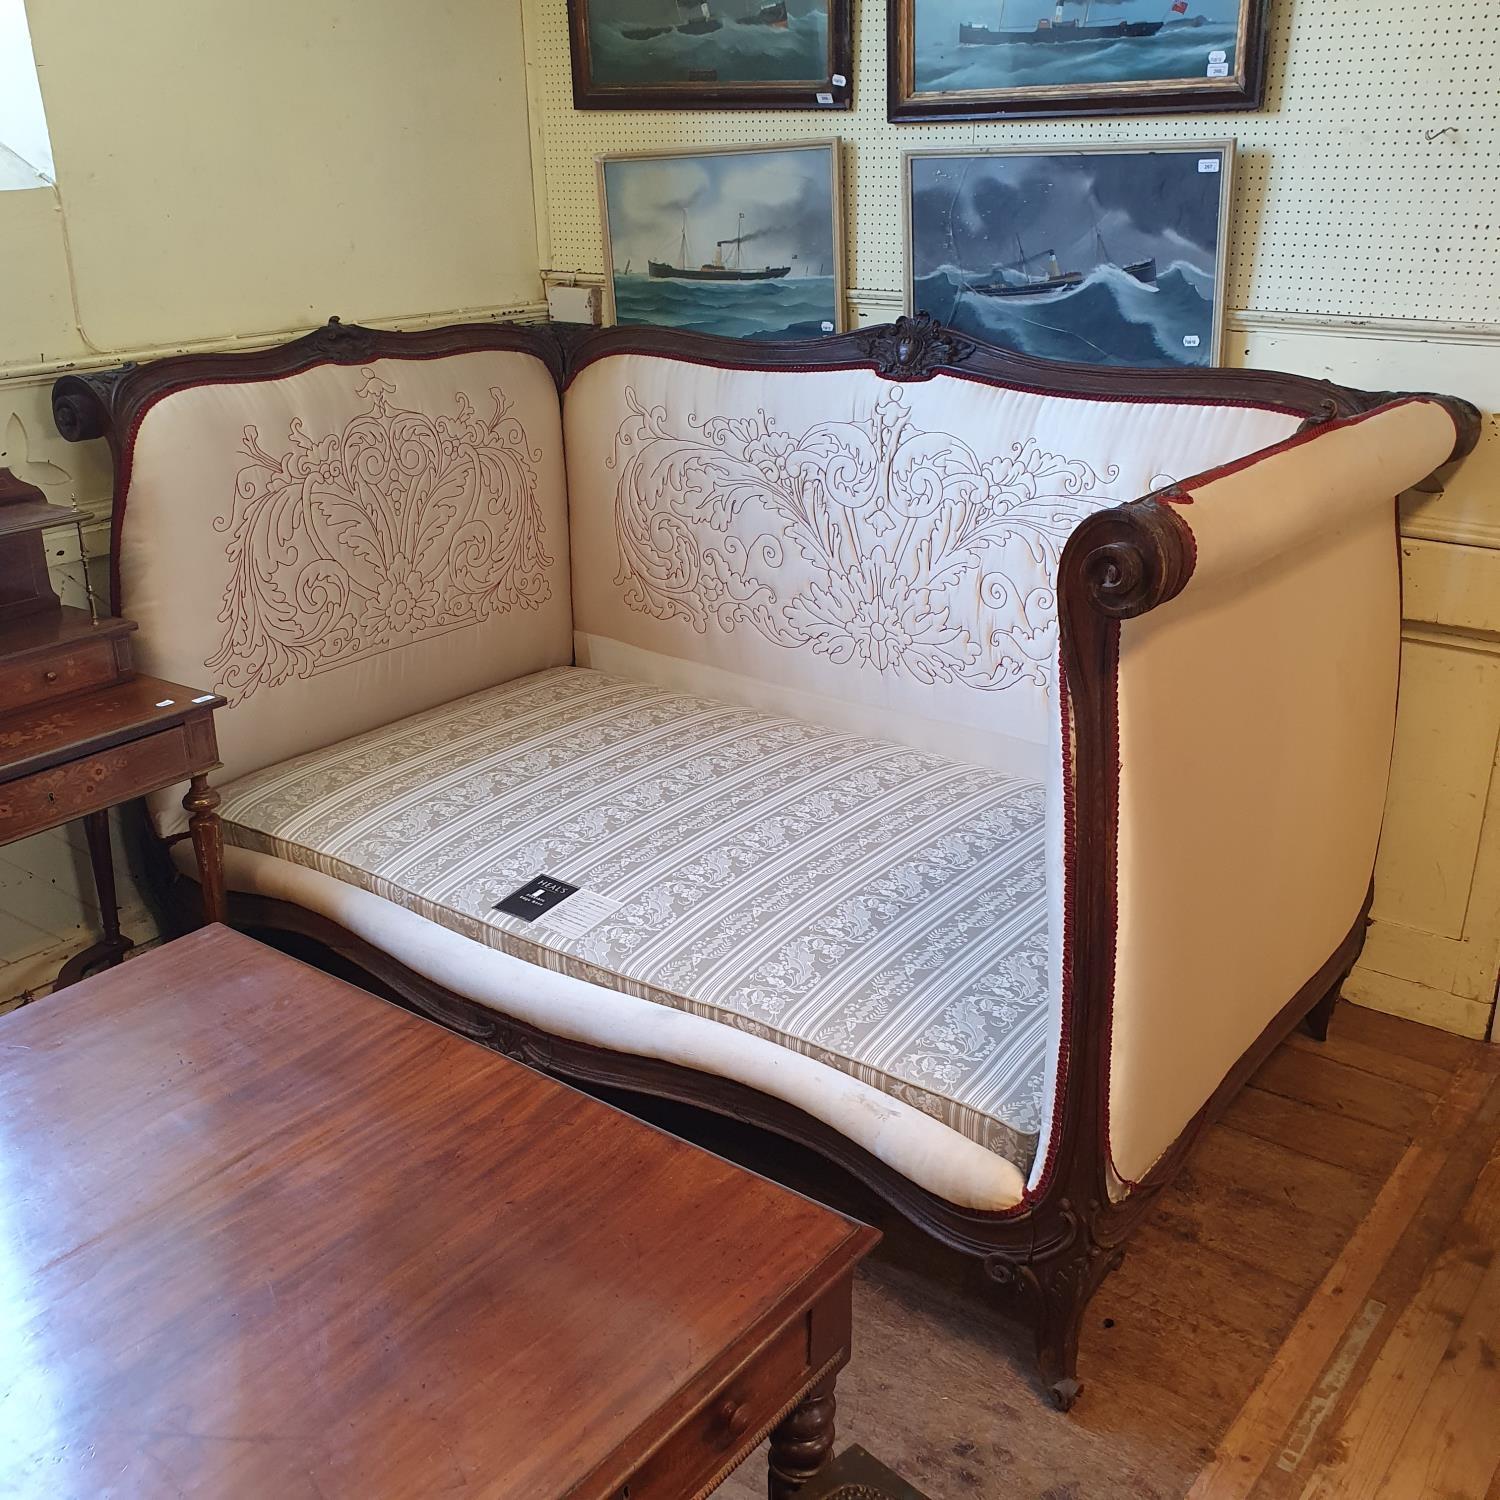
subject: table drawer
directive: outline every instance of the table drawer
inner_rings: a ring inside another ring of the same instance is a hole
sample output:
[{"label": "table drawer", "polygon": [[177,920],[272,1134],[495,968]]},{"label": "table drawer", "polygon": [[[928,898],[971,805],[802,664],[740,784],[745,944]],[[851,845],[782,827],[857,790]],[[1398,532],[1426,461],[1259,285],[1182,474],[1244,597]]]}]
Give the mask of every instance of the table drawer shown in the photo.
[{"label": "table drawer", "polygon": [[677,1431],[634,1474],[618,1496],[622,1500],[692,1500],[748,1447],[753,1446],[796,1396],[812,1372],[808,1366],[809,1330],[805,1316],[779,1334],[766,1349],[717,1389]]},{"label": "table drawer", "polygon": [[80,643],[68,650],[9,664],[0,669],[0,713],[47,701],[51,699],[116,681],[123,675],[116,645],[124,646],[114,638],[102,638]]},{"label": "table drawer", "polygon": [[0,844],[68,822],[85,814],[113,806],[189,776],[190,756],[187,738],[180,725],[2,785],[0,785]]}]

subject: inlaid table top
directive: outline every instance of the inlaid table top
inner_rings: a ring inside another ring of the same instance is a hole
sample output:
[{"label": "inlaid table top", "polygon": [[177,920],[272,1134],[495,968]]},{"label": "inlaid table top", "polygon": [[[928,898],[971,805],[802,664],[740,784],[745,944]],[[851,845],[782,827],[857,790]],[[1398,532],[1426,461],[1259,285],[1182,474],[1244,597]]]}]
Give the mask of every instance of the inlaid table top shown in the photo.
[{"label": "inlaid table top", "polygon": [[735,1442],[756,1440],[763,1400],[773,1423],[826,1372],[816,1313],[876,1238],[874,1232],[314,969],[216,925],[0,1019],[0,1493],[8,1497],[267,1497],[590,1497],[673,1494],[668,1474],[706,1473],[704,1455],[668,1462],[666,1449],[694,1440],[733,1460]]}]

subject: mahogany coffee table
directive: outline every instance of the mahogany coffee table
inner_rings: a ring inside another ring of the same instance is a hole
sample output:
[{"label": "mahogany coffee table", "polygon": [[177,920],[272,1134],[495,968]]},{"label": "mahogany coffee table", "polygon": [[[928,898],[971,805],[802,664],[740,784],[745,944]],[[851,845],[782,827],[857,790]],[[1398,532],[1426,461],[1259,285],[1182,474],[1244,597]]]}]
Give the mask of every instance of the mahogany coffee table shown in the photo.
[{"label": "mahogany coffee table", "polygon": [[832,1449],[834,1375],[849,1357],[851,1276],[876,1233],[222,926],[210,927],[0,1019],[0,1495],[51,1499],[376,1500],[455,1494],[470,1500],[697,1500],[770,1433],[772,1497],[795,1496]]}]

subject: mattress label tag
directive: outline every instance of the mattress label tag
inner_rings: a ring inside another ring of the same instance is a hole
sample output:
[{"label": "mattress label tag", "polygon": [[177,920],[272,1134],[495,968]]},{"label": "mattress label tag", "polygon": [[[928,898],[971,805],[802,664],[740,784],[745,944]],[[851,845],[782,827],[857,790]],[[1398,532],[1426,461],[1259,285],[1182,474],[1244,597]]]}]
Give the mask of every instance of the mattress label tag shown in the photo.
[{"label": "mattress label tag", "polygon": [[546,875],[537,875],[513,891],[496,904],[493,910],[529,921],[534,920],[577,893],[579,888],[571,884]]},{"label": "mattress label tag", "polygon": [[624,903],[581,888],[555,877],[540,873],[495,904],[494,911],[519,918],[562,936],[572,937],[584,934],[621,908]]},{"label": "mattress label tag", "polygon": [[620,910],[624,903],[586,890],[577,890],[566,903],[545,912],[535,920],[534,926],[565,937],[575,937],[583,935]]}]

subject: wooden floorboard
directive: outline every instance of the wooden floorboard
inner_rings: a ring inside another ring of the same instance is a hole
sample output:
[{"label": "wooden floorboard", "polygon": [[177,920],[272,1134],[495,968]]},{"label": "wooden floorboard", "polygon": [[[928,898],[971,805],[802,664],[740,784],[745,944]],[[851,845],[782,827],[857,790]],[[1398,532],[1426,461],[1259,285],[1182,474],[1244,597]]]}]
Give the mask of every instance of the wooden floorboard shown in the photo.
[{"label": "wooden floorboard", "polygon": [[[1085,1394],[1070,1417],[1051,1412],[1031,1385],[1028,1335],[894,1222],[887,1252],[857,1286],[855,1361],[840,1379],[840,1446],[857,1441],[935,1500],[1349,1500],[1500,1500],[1500,1254],[1500,1160],[1500,1049],[1341,1005],[1326,1048],[1300,1037],[1283,1046],[1194,1152],[1092,1304],[1081,1348]],[[721,1500],[760,1500],[764,1471],[753,1461],[726,1482]]]}]

